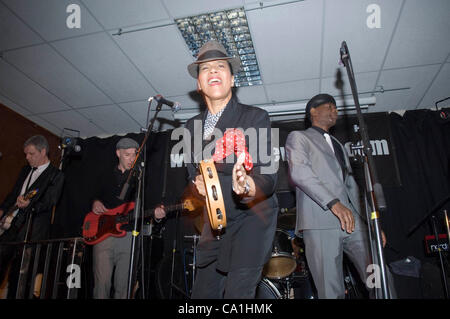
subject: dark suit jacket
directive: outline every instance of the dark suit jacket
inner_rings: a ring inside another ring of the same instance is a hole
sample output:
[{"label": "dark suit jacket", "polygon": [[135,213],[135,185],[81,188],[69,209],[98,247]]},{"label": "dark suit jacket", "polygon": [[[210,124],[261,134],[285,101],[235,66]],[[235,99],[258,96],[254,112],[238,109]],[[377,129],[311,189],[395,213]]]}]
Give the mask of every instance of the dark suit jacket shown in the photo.
[{"label": "dark suit jacket", "polygon": [[[33,217],[33,223],[30,240],[37,240],[48,239],[50,226],[50,220],[53,206],[56,205],[62,190],[64,177],[62,172],[51,164],[50,164],[33,184],[29,186],[29,190],[38,189],[37,194],[31,199],[30,204],[26,209],[21,209],[14,220],[10,229],[1,236],[1,241],[9,241],[24,240],[25,228],[26,215],[30,212]],[[26,165],[21,171],[12,191],[7,196],[0,207],[5,213],[15,205],[17,198],[20,194],[23,184],[31,169],[30,165]]]},{"label": "dark suit jacket", "polygon": [[[250,143],[246,135],[246,144],[253,159],[254,167],[248,174],[254,179],[257,189],[255,198],[249,202],[241,199],[232,191],[232,171],[236,158],[230,156],[223,160],[223,163],[216,163],[216,168],[220,182],[224,201],[227,219],[227,225],[220,241],[212,234],[208,216],[205,210],[204,214],[204,225],[201,238],[198,247],[198,262],[200,267],[218,259],[218,268],[222,271],[229,271],[241,267],[254,267],[264,265],[270,256],[276,225],[276,219],[278,211],[278,204],[274,193],[276,184],[278,164],[273,169],[268,168],[273,164],[273,159],[261,157],[261,152],[265,155],[273,153],[272,148],[270,120],[267,112],[259,108],[241,104],[233,97],[229,102],[216,125],[223,135],[227,128],[240,128],[245,132],[254,128],[255,136]],[[185,154],[189,157],[198,157],[198,150],[203,151],[207,145],[214,146],[216,140],[222,136],[215,136],[211,141],[203,142],[203,128],[207,113],[205,111],[185,123],[190,135],[190,147],[185,148]],[[189,184],[193,186],[191,182],[199,173],[195,164],[186,162],[189,176]],[[214,147],[212,147],[210,155],[214,154]],[[206,154],[205,158],[212,158]]]}]

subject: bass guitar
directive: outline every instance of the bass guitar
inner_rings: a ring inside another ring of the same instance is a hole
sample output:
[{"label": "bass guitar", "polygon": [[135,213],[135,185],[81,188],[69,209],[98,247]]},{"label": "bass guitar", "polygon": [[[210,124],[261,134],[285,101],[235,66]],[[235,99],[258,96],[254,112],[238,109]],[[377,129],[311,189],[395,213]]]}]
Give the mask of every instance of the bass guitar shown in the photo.
[{"label": "bass guitar", "polygon": [[[89,245],[93,245],[98,243],[111,236],[116,237],[122,237],[126,235],[126,231],[121,229],[122,225],[128,224],[133,221],[133,217],[130,213],[135,207],[135,202],[128,202],[109,210],[101,214],[97,214],[93,212],[89,212],[85,217],[82,229],[82,233],[85,243]],[[166,214],[173,211],[186,210],[194,212],[195,208],[191,200],[187,199],[181,203],[167,206],[164,207]],[[143,218],[146,218],[154,216],[154,209],[145,210]]]},{"label": "bass guitar", "polygon": [[[9,209],[7,213],[3,215],[3,216],[0,220],[0,236],[6,231],[10,228],[14,220],[18,213],[19,207],[15,205],[10,209]],[[30,200],[32,198],[37,194],[38,190],[39,189],[34,189],[36,190],[31,190],[24,195],[24,199],[26,200]]]}]

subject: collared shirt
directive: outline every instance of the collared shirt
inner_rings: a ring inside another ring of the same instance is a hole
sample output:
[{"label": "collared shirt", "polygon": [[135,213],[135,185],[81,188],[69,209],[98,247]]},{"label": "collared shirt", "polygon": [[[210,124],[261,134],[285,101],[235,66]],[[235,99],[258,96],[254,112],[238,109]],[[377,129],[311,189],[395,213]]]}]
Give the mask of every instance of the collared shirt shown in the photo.
[{"label": "collared shirt", "polygon": [[126,202],[134,201],[135,180],[133,175],[130,181],[128,190],[123,200],[119,199],[123,187],[128,178],[130,171],[126,169],[123,173],[116,164],[112,171],[112,172],[108,170],[104,172],[98,185],[98,190],[96,196],[105,206],[107,209],[112,209]]},{"label": "collared shirt", "polygon": [[226,107],[223,107],[218,113],[214,114],[210,113],[209,109],[207,115],[204,125],[204,130],[203,139],[205,140],[209,138],[209,137],[212,133],[217,123],[224,111]]},{"label": "collared shirt", "polygon": [[[334,139],[330,137],[333,145],[333,150],[338,161],[342,170],[342,171],[344,175],[345,169],[345,163],[344,154],[340,146]],[[321,128],[314,126],[311,127],[323,135],[325,140],[325,134],[331,135],[326,131]]]},{"label": "collared shirt", "polygon": [[[330,137],[333,145],[333,149],[335,156],[339,163],[341,168],[343,178],[344,178],[345,166],[344,154],[340,146],[334,139]],[[314,129],[320,133],[324,136],[324,139],[326,139],[324,134],[326,134],[331,135],[326,131],[316,126],[312,126],[313,130]],[[331,201],[326,206],[330,209],[337,202],[340,200],[336,198]]]},{"label": "collared shirt", "polygon": [[[50,164],[50,161],[38,167],[34,170],[34,173],[32,168],[27,176],[22,186],[21,193],[19,194],[23,195],[25,194],[27,185],[30,186],[34,183]],[[30,176],[31,173],[31,179],[29,182]]]}]

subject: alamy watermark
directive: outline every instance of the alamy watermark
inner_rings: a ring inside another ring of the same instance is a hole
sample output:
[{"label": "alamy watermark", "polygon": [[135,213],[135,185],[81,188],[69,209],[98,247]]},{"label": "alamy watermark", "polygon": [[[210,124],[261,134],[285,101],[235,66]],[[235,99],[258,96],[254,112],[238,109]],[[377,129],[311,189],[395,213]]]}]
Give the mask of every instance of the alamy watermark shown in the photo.
[{"label": "alamy watermark", "polygon": [[[171,154],[171,158],[183,156],[184,163],[198,163],[205,159],[209,159],[213,156],[213,152],[216,146],[216,141],[224,136],[224,132],[217,128],[213,130],[211,141],[203,147],[203,133],[201,120],[194,120],[193,138],[189,129],[183,127],[177,128],[172,131],[171,140],[175,140],[180,141],[172,147]],[[242,131],[244,136],[248,137],[248,143],[246,147],[252,158],[253,163],[261,165],[261,174],[275,174],[278,170],[280,157],[279,146],[279,128],[257,128],[251,127],[246,129],[238,129]],[[217,162],[222,163],[234,163],[237,155],[233,152],[232,154]],[[227,143],[226,148],[235,148]]]},{"label": "alamy watermark", "polygon": [[380,266],[377,264],[371,264],[367,266],[366,271],[369,274],[366,280],[366,284],[367,288],[371,289],[376,288],[381,288],[381,275]]},{"label": "alamy watermark", "polygon": [[69,264],[66,268],[66,272],[69,273],[69,274],[66,280],[66,284],[69,289],[76,288],[81,288],[81,270],[79,265],[75,264]]},{"label": "alamy watermark", "polygon": [[373,29],[377,29],[381,28],[381,9],[379,5],[377,4],[371,4],[367,6],[366,11],[366,12],[371,14],[366,18],[366,24],[368,28]]},{"label": "alamy watermark", "polygon": [[81,9],[79,5],[77,4],[71,4],[66,7],[66,13],[70,13],[67,18],[66,21],[66,26],[70,29],[72,29],[77,28],[77,29],[81,28]]}]

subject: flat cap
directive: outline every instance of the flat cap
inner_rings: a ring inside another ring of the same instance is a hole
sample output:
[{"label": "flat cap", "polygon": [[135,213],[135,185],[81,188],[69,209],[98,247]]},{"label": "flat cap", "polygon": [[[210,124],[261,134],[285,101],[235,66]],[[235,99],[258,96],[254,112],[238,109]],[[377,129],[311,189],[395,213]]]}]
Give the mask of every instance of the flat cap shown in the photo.
[{"label": "flat cap", "polygon": [[133,148],[137,149],[139,148],[139,144],[134,140],[130,138],[121,138],[116,145],[116,149],[126,149]]}]

